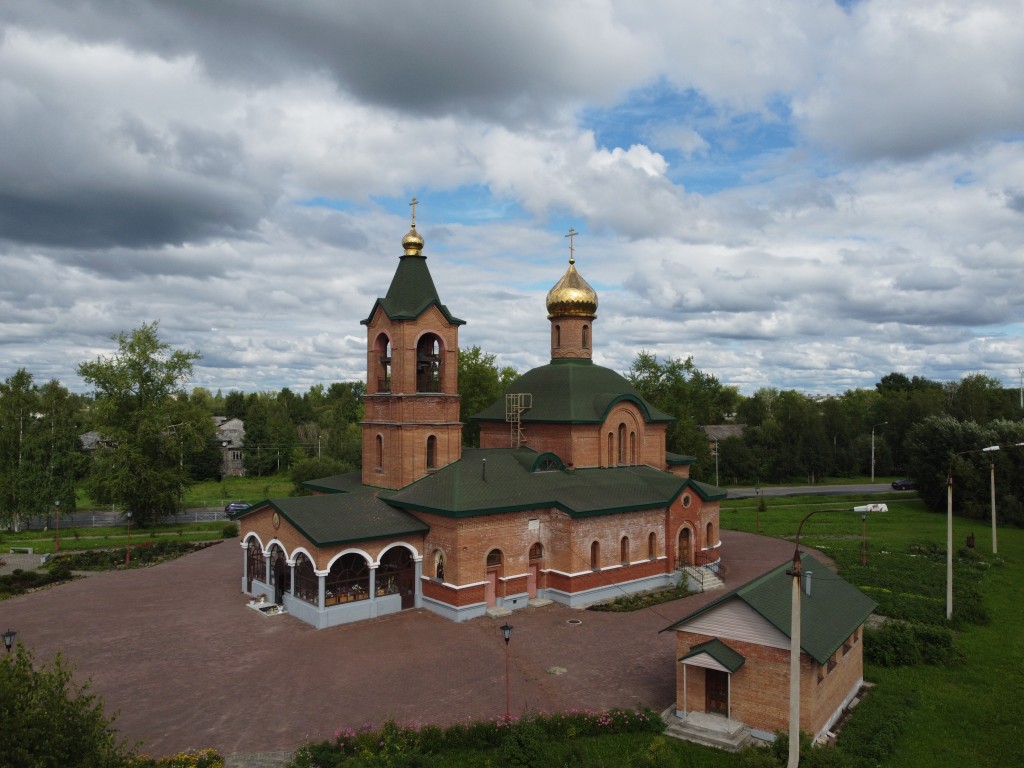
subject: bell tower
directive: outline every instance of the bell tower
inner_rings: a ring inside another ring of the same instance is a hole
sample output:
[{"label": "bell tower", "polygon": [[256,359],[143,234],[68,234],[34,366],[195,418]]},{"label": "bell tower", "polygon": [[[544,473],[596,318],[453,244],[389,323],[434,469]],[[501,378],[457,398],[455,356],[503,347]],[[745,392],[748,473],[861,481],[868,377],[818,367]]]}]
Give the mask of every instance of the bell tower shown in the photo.
[{"label": "bell tower", "polygon": [[415,207],[418,201],[412,198],[412,227],[402,240],[403,252],[386,296],[377,299],[368,317],[361,323],[367,326],[367,377],[362,428],[362,484],[389,489],[402,488],[429,473],[461,458],[462,426],[460,421],[457,373],[458,351],[458,328],[466,322],[453,316],[439,299],[423,253],[424,241],[416,230]]}]

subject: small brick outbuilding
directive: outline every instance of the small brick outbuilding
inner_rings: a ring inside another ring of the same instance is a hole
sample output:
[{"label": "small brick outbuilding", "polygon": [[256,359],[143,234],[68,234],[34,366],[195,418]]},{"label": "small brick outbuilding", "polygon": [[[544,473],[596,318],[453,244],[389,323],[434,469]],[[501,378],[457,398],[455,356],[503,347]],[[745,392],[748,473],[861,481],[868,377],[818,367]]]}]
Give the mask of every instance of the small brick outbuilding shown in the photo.
[{"label": "small brick outbuilding", "polygon": [[[788,730],[792,577],[786,573],[792,563],[786,562],[665,628],[677,632],[675,715],[685,721],[691,713],[700,713],[699,721],[707,723],[706,714],[743,724],[751,735],[769,740],[775,732]],[[802,552],[804,582],[801,594],[800,729],[821,740],[863,685],[863,624],[877,604],[812,556]]]}]

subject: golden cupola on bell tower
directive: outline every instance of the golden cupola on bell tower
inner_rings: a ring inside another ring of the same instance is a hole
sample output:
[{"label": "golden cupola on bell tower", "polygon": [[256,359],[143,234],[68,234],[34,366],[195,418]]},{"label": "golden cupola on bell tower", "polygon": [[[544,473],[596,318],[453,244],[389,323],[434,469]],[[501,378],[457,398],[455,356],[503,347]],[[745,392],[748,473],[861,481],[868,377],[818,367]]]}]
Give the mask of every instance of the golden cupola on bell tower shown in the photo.
[{"label": "golden cupola on bell tower", "polygon": [[598,306],[598,297],[596,292],[579,273],[575,267],[574,240],[578,233],[573,229],[565,236],[570,238],[570,257],[567,271],[548,293],[546,302],[549,319],[551,323],[551,359],[574,358],[592,359],[592,329]]}]

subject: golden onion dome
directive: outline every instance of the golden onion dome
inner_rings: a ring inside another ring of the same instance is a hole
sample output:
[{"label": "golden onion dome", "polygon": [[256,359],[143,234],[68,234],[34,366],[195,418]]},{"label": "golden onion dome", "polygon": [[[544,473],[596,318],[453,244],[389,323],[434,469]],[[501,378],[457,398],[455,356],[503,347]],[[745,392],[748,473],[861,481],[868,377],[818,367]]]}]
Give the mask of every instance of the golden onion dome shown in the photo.
[{"label": "golden onion dome", "polygon": [[598,297],[596,292],[577,271],[574,265],[575,261],[571,256],[568,270],[549,292],[546,301],[549,318],[562,316],[595,317],[598,305]]},{"label": "golden onion dome", "polygon": [[402,245],[404,249],[404,255],[420,255],[424,245],[424,240],[416,230],[415,223],[402,240]]}]

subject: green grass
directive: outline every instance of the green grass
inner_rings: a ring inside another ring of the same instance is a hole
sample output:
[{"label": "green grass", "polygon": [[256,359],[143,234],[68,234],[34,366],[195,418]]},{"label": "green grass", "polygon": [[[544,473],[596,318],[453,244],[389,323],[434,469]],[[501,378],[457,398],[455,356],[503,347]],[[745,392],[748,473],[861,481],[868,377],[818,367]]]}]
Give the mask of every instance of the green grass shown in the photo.
[{"label": "green grass", "polygon": [[[187,523],[172,525],[163,525],[150,529],[142,529],[132,526],[130,538],[133,548],[145,542],[153,542],[168,538],[185,541],[208,541],[221,539],[225,521]],[[60,528],[60,543],[62,551],[78,551],[127,546],[129,538],[127,526]],[[8,531],[0,532],[0,557],[12,547],[32,547],[35,555],[55,552],[55,530],[46,531],[34,530],[21,531],[16,533]]]},{"label": "green grass", "polygon": [[288,497],[294,490],[294,484],[287,475],[280,474],[263,477],[226,477],[220,482],[209,480],[197,483],[185,491],[185,507],[223,507],[228,501],[239,500],[253,503],[270,498]]},{"label": "green grass", "polygon": [[[1024,614],[1020,602],[1020,586],[1024,581],[1024,529],[999,528],[999,555],[992,556],[990,530],[976,520],[954,518],[954,629],[965,663],[958,665],[887,668],[865,665],[865,676],[879,687],[863,704],[864,717],[870,717],[873,695],[879,702],[905,696],[905,715],[894,753],[884,763],[895,768],[929,768],[964,765],[1001,767],[1018,763],[1024,751],[1024,696]],[[946,515],[926,512],[916,496],[888,502],[889,513],[869,513],[867,523],[868,565],[861,566],[861,521],[859,513],[845,510],[874,499],[810,497],[768,500],[768,509],[759,515],[763,534],[792,538],[802,517],[812,510],[831,510],[806,521],[800,541],[835,558],[841,574],[880,603],[879,612],[929,624],[945,625],[945,565]],[[723,502],[721,517],[723,529],[754,531],[757,511],[751,501]],[[965,545],[968,533],[976,534],[977,548],[969,551]],[[860,709],[851,722],[856,725]]]}]

